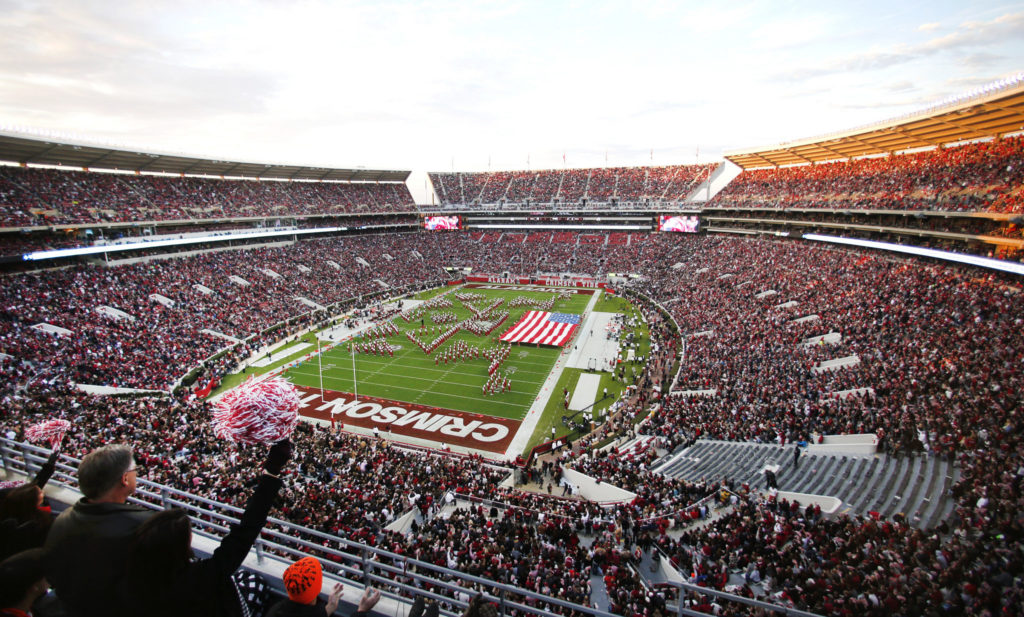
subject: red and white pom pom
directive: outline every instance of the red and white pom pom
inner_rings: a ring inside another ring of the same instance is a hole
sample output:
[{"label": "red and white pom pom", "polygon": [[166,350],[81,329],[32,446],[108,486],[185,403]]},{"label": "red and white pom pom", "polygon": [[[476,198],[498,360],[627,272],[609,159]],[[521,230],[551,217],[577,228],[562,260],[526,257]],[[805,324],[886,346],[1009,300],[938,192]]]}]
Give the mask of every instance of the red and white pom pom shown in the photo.
[{"label": "red and white pom pom", "polygon": [[218,409],[214,413],[214,429],[217,436],[237,443],[256,444],[273,444],[290,436],[298,423],[299,396],[293,384],[282,378],[278,377],[257,381],[252,377],[240,386],[225,395],[217,404]]},{"label": "red and white pom pom", "polygon": [[51,448],[56,448],[60,443],[71,425],[69,421],[62,419],[54,419],[39,423],[29,427],[25,431],[25,436],[27,440],[33,443],[49,442]]}]

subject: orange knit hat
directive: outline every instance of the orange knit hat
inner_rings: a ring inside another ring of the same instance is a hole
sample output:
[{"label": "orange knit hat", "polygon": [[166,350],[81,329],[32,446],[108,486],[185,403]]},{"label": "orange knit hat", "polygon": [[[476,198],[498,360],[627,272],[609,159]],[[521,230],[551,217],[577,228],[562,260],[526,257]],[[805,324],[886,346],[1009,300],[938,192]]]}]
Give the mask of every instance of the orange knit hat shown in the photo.
[{"label": "orange knit hat", "polygon": [[284,573],[283,580],[289,599],[302,604],[314,604],[322,586],[322,568],[320,562],[312,557],[304,557],[287,568]]}]

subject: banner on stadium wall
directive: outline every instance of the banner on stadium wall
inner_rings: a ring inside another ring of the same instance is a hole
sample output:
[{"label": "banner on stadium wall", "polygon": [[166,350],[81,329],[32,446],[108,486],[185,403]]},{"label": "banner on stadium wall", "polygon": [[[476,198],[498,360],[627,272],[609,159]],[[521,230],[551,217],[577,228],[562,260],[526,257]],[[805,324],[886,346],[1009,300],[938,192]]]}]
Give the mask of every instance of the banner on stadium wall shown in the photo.
[{"label": "banner on stadium wall", "polygon": [[[467,283],[465,289],[481,289],[504,290],[523,291],[523,287],[519,285],[507,284],[479,283]],[[578,287],[563,287],[561,291],[567,291],[572,290],[573,294],[584,295],[592,295],[597,292],[593,289]],[[543,291],[542,289],[536,291]]]},{"label": "banner on stadium wall", "polygon": [[576,278],[566,279],[541,277],[534,280],[534,284],[550,286],[564,286],[590,288],[604,288],[607,283],[590,278]]},{"label": "banner on stadium wall", "polygon": [[513,277],[485,276],[482,275],[466,277],[465,282],[480,282],[500,284],[513,284],[526,285],[531,284],[547,286],[594,288],[605,288],[606,282],[595,278],[587,277],[576,277],[565,279],[557,277],[540,277],[536,278],[524,277]]},{"label": "banner on stadium wall", "polygon": [[481,282],[507,284],[517,284],[524,285],[532,283],[530,277],[512,277],[490,276],[469,276],[466,280],[470,282]]}]

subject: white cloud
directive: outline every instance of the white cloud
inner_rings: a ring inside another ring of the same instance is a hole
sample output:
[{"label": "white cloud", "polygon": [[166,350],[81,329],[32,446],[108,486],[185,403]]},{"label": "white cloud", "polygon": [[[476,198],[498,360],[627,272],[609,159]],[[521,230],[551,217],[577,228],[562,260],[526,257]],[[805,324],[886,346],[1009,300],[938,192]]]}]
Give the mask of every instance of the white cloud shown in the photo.
[{"label": "white cloud", "polygon": [[[1023,57],[1022,14],[996,15],[980,10],[898,4],[876,0],[841,7],[801,0],[788,4],[755,0],[721,5],[661,1],[629,5],[609,0],[563,3],[539,1],[361,0],[275,2],[236,0],[230,3],[144,0],[55,0],[47,3],[0,1],[0,122],[66,131],[144,148],[299,163],[436,170],[450,168],[453,155],[460,169],[525,167],[561,167],[563,151],[572,165],[604,165],[633,164],[659,163],[691,162],[698,144],[702,159],[733,147],[788,140],[877,120],[911,101],[947,95],[951,79],[994,78],[1020,68],[1012,59]],[[962,24],[949,31],[931,24]]]},{"label": "white cloud", "polygon": [[954,32],[916,44],[899,43],[892,45],[877,47],[864,52],[824,61],[820,64],[783,70],[775,75],[779,79],[798,81],[834,74],[863,71],[874,71],[904,64],[943,52],[961,51],[973,48],[1005,46],[1006,41],[1024,40],[1024,12],[1007,14],[986,22],[965,22]]}]

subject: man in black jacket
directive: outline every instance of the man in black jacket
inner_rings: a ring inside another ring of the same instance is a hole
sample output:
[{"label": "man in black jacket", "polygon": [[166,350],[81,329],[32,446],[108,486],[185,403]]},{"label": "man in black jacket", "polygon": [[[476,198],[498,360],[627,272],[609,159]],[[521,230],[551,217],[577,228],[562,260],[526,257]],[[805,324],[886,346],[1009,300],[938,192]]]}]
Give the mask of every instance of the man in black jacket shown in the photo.
[{"label": "man in black jacket", "polygon": [[124,445],[108,445],[95,450],[84,457],[78,469],[79,486],[84,497],[54,520],[45,544],[47,555],[46,577],[71,617],[88,617],[108,614],[114,584],[122,577],[129,540],[135,529],[153,515],[153,511],[125,503],[135,489],[138,474],[131,447]]}]

